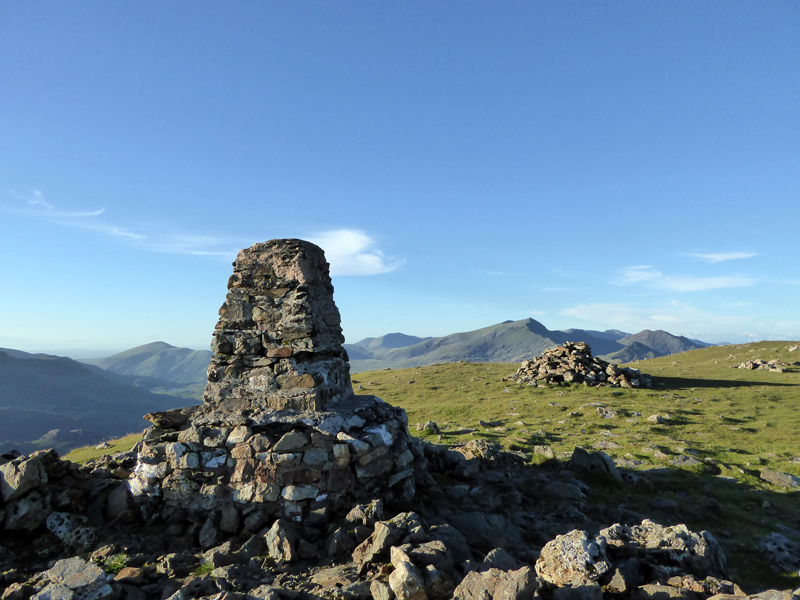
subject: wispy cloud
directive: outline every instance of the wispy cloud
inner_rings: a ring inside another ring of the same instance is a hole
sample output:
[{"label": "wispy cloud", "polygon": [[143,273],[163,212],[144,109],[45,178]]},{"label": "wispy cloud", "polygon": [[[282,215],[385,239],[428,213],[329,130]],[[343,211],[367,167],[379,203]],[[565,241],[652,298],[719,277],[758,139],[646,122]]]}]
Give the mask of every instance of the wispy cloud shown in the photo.
[{"label": "wispy cloud", "polygon": [[710,263],[715,263],[750,258],[757,256],[759,254],[752,252],[719,252],[715,253],[684,253],[684,255],[706,261]]},{"label": "wispy cloud", "polygon": [[372,275],[390,272],[400,267],[405,261],[386,256],[379,250],[375,248],[376,244],[375,240],[362,231],[354,229],[341,229],[312,235],[309,240],[322,248],[330,265],[332,275]]},{"label": "wispy cloud", "polygon": [[27,193],[11,192],[15,197],[24,202],[24,206],[2,207],[6,211],[72,228],[84,230],[111,237],[133,240],[142,240],[146,238],[145,234],[135,232],[127,228],[111,224],[97,218],[105,213],[105,207],[87,211],[62,210],[44,199],[44,195],[39,189],[34,189]]},{"label": "wispy cloud", "polygon": [[586,322],[591,326],[602,328],[614,328],[635,332],[644,329],[667,329],[675,335],[702,336],[715,335],[721,332],[737,329],[741,323],[740,317],[702,310],[684,302],[670,302],[658,305],[648,306],[625,303],[597,303],[581,304],[561,309],[560,315],[578,319]]},{"label": "wispy cloud", "polygon": [[756,280],[752,278],[743,276],[732,276],[728,277],[665,277],[657,283],[659,287],[670,291],[688,292],[737,287],[748,287],[755,284]]},{"label": "wispy cloud", "polygon": [[636,266],[627,267],[620,272],[618,278],[613,282],[617,284],[622,285],[659,279],[663,277],[663,274],[659,271],[648,265]]},{"label": "wispy cloud", "polygon": [[[101,236],[124,241],[144,251],[199,256],[220,257],[230,261],[241,247],[249,246],[250,242],[232,237],[201,235],[179,231],[164,231],[162,227],[151,228],[147,233],[108,222],[105,208],[86,211],[64,210],[47,201],[40,190],[35,189],[25,193],[11,192],[21,202],[12,206],[0,205],[0,210],[71,228],[90,232]],[[375,240],[359,229],[340,229],[315,234],[307,238],[324,249],[333,275],[371,275],[389,272],[401,266],[405,261],[385,256],[377,247]]]},{"label": "wispy cloud", "polygon": [[703,277],[687,276],[676,276],[666,275],[651,266],[634,266],[628,267],[617,273],[617,277],[611,282],[616,285],[628,285],[646,283],[655,288],[669,291],[682,292],[691,292],[734,287],[747,287],[755,284],[756,280],[750,277],[738,275],[732,276]]}]

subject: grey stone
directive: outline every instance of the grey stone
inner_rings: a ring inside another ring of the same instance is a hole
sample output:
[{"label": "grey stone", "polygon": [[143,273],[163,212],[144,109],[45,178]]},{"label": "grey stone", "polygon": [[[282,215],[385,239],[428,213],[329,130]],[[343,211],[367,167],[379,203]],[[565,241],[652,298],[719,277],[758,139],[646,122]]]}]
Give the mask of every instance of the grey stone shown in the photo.
[{"label": "grey stone", "polygon": [[39,600],[67,598],[75,600],[101,600],[112,597],[114,593],[112,587],[106,583],[106,573],[99,567],[78,557],[75,557],[58,561],[50,570],[45,573],[46,578],[50,583],[47,587],[32,597]]},{"label": "grey stone", "polygon": [[86,518],[77,515],[61,512],[53,512],[48,517],[46,521],[47,528],[68,547],[78,552],[84,552],[90,549],[94,543],[96,535],[94,529],[86,525]]},{"label": "grey stone", "polygon": [[427,600],[427,596],[425,592],[424,581],[421,573],[417,567],[412,563],[407,555],[399,547],[392,547],[390,552],[392,565],[394,566],[394,570],[389,576],[389,585],[394,593],[398,600]]},{"label": "grey stone", "polygon": [[516,558],[502,548],[495,548],[487,554],[480,568],[481,571],[491,568],[495,568],[500,570],[507,571],[516,570],[522,566]]},{"label": "grey stone", "polygon": [[535,566],[537,575],[550,584],[557,587],[569,586],[594,585],[600,577],[610,570],[611,565],[606,555],[606,542],[603,537],[591,538],[583,531],[574,530],[566,534],[558,536],[545,545]]},{"label": "grey stone", "polygon": [[571,469],[622,482],[622,477],[615,465],[613,459],[604,452],[599,452],[589,453],[584,449],[576,446],[567,466]]},{"label": "grey stone", "polygon": [[199,533],[198,541],[201,547],[205,549],[213,547],[218,540],[219,534],[214,522],[214,513],[212,512],[205,521]]},{"label": "grey stone", "polygon": [[42,482],[47,482],[48,478],[44,466],[38,458],[25,458],[21,457],[0,466],[0,494],[3,502],[8,502],[23,495],[27,492],[40,486]]},{"label": "grey stone", "polygon": [[391,600],[395,597],[394,593],[389,585],[375,578],[370,585],[370,592],[373,600]]},{"label": "grey stone", "polygon": [[454,591],[453,598],[459,600],[530,600],[538,588],[536,578],[531,568],[526,566],[514,571],[503,571],[495,568],[482,572],[473,571],[468,573]]},{"label": "grey stone", "polygon": [[636,600],[697,600],[698,596],[688,589],[659,584],[646,584],[638,588],[633,595]]},{"label": "grey stone", "polygon": [[800,487],[800,477],[799,477],[783,472],[776,471],[768,469],[762,469],[760,475],[761,479],[780,487],[795,488]]},{"label": "grey stone", "polygon": [[106,515],[109,520],[112,520],[118,516],[128,508],[128,496],[129,492],[126,486],[122,484],[117,486],[108,494],[106,505]]},{"label": "grey stone", "polygon": [[308,444],[310,440],[309,436],[303,432],[299,431],[292,431],[285,434],[275,445],[273,449],[276,452],[284,453],[285,452],[291,452],[300,449]]},{"label": "grey stone", "polygon": [[779,533],[771,533],[763,538],[758,544],[757,549],[767,556],[771,566],[780,573],[792,572],[800,569],[800,544],[793,542]]},{"label": "grey stone", "polygon": [[264,538],[268,551],[270,557],[278,563],[286,563],[296,561],[299,557],[296,548],[296,534],[290,525],[281,520],[277,520],[273,525]]},{"label": "grey stone", "polygon": [[5,528],[10,531],[17,530],[26,530],[31,531],[43,525],[52,510],[49,505],[46,498],[38,490],[29,493],[24,497],[11,501],[6,507],[4,520]]},{"label": "grey stone", "polygon": [[669,577],[678,574],[692,574],[701,578],[709,576],[727,578],[727,568],[725,556],[719,544],[709,532],[693,533],[683,524],[665,527],[646,519],[634,526],[615,524],[602,530],[597,538],[605,540],[609,548],[622,549],[629,553],[633,552],[643,557],[658,576]]}]

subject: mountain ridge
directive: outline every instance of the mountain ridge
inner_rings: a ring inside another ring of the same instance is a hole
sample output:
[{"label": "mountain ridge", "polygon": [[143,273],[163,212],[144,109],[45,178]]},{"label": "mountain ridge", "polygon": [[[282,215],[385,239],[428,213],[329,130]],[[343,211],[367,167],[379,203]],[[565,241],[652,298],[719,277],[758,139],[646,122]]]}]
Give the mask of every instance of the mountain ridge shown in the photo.
[{"label": "mountain ridge", "polygon": [[[518,321],[508,321],[471,331],[451,334],[442,337],[420,338],[419,342],[398,346],[397,341],[412,341],[416,336],[393,334],[376,338],[369,338],[344,346],[350,356],[352,372],[390,368],[404,368],[464,360],[470,362],[517,362],[537,356],[546,350],[569,341],[582,341],[590,345],[595,356],[610,356],[619,353],[619,363],[671,354],[710,345],[666,332],[645,330],[636,335],[613,329],[602,331],[578,329],[550,330],[536,319],[529,318]],[[393,336],[391,345],[378,342],[389,336]]]}]

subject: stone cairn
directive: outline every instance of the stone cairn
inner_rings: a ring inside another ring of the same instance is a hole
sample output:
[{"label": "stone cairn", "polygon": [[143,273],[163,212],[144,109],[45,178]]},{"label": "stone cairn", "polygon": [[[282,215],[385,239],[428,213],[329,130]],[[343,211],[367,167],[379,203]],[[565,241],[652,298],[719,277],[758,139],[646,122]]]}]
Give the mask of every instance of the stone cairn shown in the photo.
[{"label": "stone cairn", "polygon": [[524,360],[516,373],[510,376],[508,380],[536,385],[543,384],[580,384],[593,387],[601,386],[631,388],[638,387],[652,387],[651,377],[635,369],[617,366],[592,356],[590,345],[583,342],[565,342],[564,345],[547,351],[541,356],[533,360]]},{"label": "stone cairn", "polygon": [[200,546],[209,547],[227,534],[233,535],[259,521],[278,518],[322,528],[333,516],[365,500],[409,502],[414,496],[414,459],[404,409],[392,407],[374,396],[356,396],[352,393],[348,361],[326,260],[321,249],[311,243],[291,239],[267,241],[239,252],[228,285],[229,290],[211,341],[213,353],[202,405],[147,415],[153,424],[138,446],[137,464],[126,484],[144,513],[165,515],[182,511],[198,524]]}]

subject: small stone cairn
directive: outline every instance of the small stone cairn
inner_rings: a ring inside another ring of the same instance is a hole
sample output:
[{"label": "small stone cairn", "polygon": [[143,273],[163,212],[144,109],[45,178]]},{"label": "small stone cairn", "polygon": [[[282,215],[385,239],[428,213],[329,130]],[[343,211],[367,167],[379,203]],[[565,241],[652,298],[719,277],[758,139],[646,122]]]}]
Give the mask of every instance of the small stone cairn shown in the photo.
[{"label": "small stone cairn", "polygon": [[509,377],[508,380],[536,385],[580,384],[593,387],[601,386],[631,388],[653,386],[650,377],[636,369],[617,366],[592,356],[590,346],[584,342],[568,342],[561,346],[548,350],[536,359],[523,361],[517,372]]},{"label": "small stone cairn", "polygon": [[144,514],[187,514],[200,528],[200,545],[207,548],[251,522],[271,517],[323,527],[333,516],[366,499],[410,501],[414,494],[414,459],[405,410],[391,406],[373,396],[355,396],[352,392],[348,361],[327,263],[321,249],[309,242],[293,239],[268,241],[240,251],[212,339],[213,353],[202,405],[146,415],[153,424],[139,444],[136,466],[126,485]]}]

